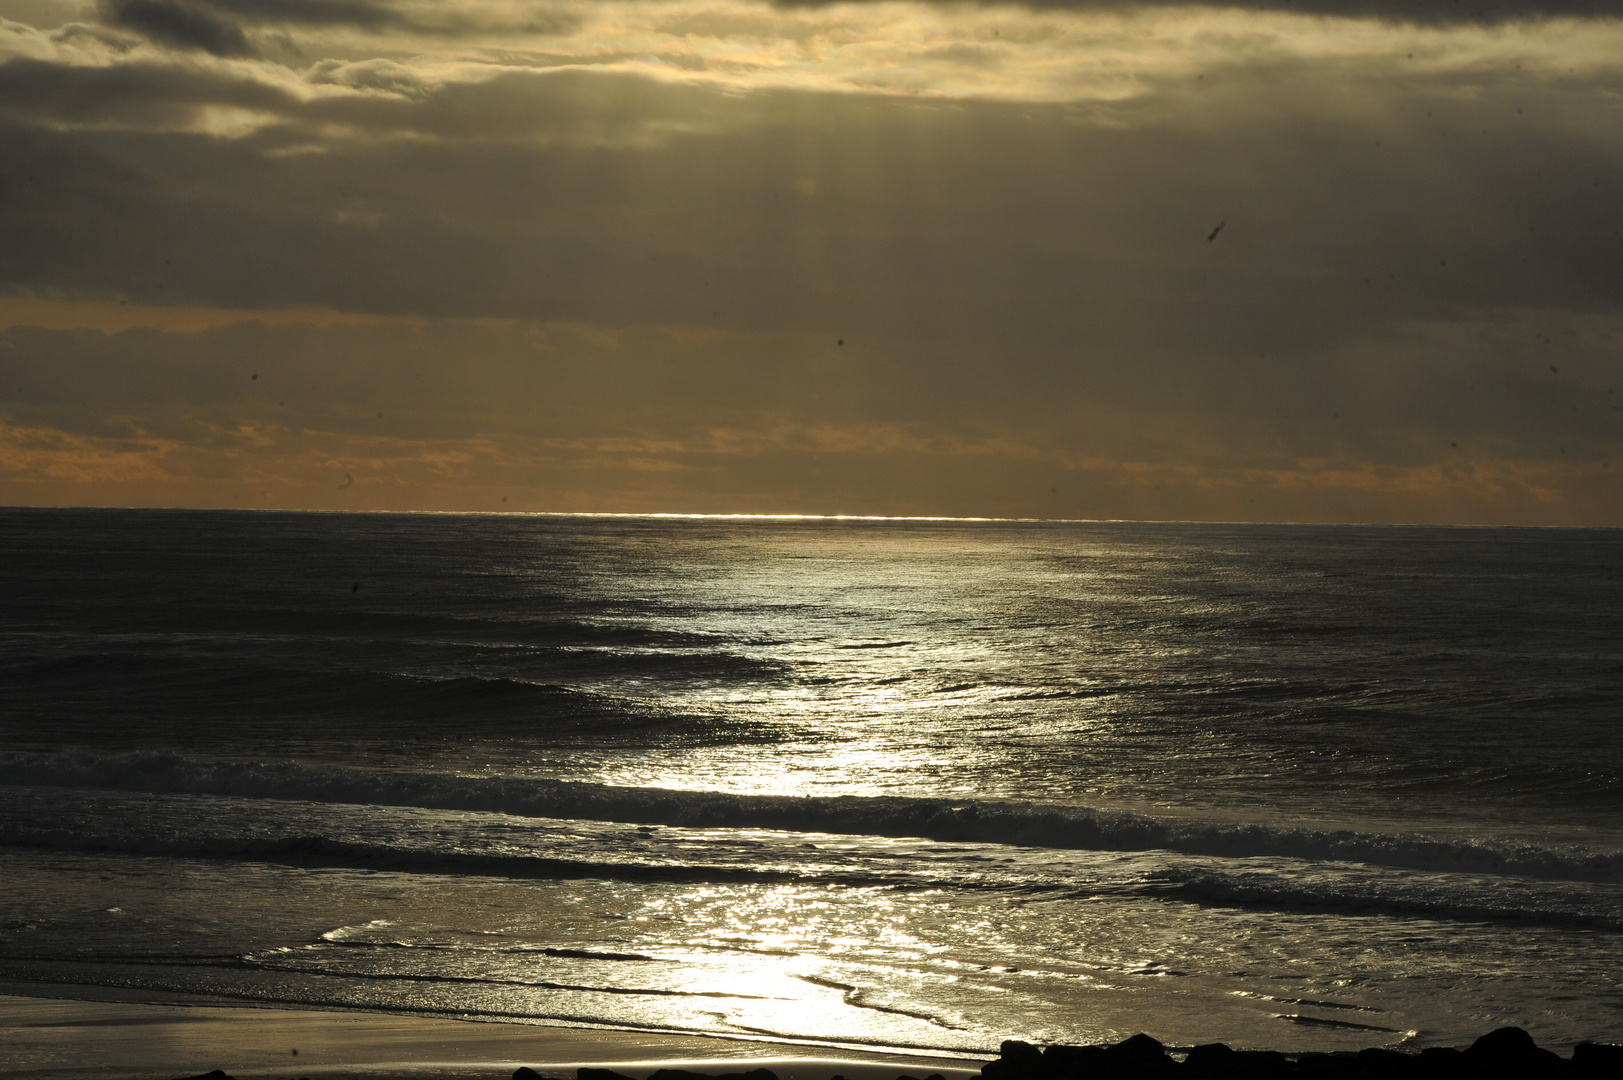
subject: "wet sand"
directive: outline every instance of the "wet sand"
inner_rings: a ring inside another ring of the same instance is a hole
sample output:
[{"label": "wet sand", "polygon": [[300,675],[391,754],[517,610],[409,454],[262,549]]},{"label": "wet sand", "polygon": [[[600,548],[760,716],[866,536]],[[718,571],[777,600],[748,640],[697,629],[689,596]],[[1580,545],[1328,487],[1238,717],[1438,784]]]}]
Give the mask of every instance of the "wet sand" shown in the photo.
[{"label": "wet sand", "polygon": [[75,1078],[178,1078],[220,1069],[236,1078],[344,1078],[397,1077],[508,1080],[516,1068],[525,1065],[547,1076],[574,1076],[580,1066],[611,1068],[639,1078],[660,1067],[712,1072],[769,1068],[782,1080],[827,1080],[836,1072],[852,1080],[894,1080],[899,1073],[940,1073],[948,1080],[964,1080],[979,1071],[982,1060],[816,1046],[769,1041],[561,1026],[484,1022],[387,1014],[265,1008],[177,1001],[87,1000],[0,995],[0,1076],[59,1080]]}]

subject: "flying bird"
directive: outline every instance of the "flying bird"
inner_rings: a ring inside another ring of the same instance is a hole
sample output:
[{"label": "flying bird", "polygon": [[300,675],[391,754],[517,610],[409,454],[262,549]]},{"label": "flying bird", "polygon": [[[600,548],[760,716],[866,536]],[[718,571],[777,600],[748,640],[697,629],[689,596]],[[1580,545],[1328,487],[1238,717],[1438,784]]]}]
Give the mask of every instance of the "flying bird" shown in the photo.
[{"label": "flying bird", "polygon": [[337,486],[340,491],[353,485],[354,481],[352,475],[346,472],[345,475],[346,479],[345,482]]},{"label": "flying bird", "polygon": [[1222,221],[1212,230],[1207,239],[1209,243],[1215,240],[1217,236],[1222,230],[1226,224],[1226,221]]}]

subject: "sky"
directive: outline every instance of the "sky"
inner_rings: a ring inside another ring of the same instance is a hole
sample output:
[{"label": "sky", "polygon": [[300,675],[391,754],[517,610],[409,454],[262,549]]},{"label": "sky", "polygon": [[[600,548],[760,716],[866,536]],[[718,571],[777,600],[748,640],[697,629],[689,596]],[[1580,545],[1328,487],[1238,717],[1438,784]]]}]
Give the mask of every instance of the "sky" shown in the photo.
[{"label": "sky", "polygon": [[1226,6],[1057,0],[1002,5],[866,0],[0,0],[0,503],[391,510],[841,514],[1623,526],[1623,6],[1598,0],[1245,0]]}]

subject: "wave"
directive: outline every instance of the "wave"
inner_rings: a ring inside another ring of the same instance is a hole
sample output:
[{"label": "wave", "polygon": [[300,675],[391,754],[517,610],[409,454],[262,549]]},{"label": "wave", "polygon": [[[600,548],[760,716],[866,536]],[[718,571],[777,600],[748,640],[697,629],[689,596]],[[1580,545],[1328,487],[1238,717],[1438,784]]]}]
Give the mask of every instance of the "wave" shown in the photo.
[{"label": "wave", "polygon": [[[408,873],[543,879],[596,878],[694,884],[771,884],[801,882],[814,874],[792,868],[579,859],[453,851],[344,840],[317,835],[289,837],[139,837],[109,833],[82,832],[0,823],[0,844],[99,853],[174,856],[277,863],[305,868],[360,869]],[[896,874],[852,872],[815,874],[817,881],[860,887],[896,883]]]},{"label": "wave", "polygon": [[427,773],[395,773],[308,767],[292,762],[266,763],[200,760],[165,751],[100,756],[86,752],[37,753],[0,751],[0,784],[226,796],[333,803],[497,812],[523,816],[696,827],[752,828],[1100,851],[1162,851],[1227,858],[1278,857],[1319,862],[1364,863],[1397,868],[1610,884],[1623,883],[1623,852],[1540,846],[1531,843],[1226,822],[1165,819],[1135,813],[1022,802],[889,796],[800,797],[628,787],[543,779]]},{"label": "wave", "polygon": [[[33,705],[43,696],[61,694],[78,700],[96,691],[120,695],[149,689],[166,691],[163,702],[172,706],[213,689],[295,680],[310,684],[309,705],[330,707],[332,699],[356,696],[350,688],[399,688],[432,684],[435,680],[390,669],[400,664],[399,645],[367,642],[356,645],[347,642],[334,658],[292,650],[271,658],[274,649],[263,649],[264,655],[222,662],[219,656],[136,643],[119,649],[91,649],[59,654],[13,652],[0,658],[0,693]],[[571,644],[521,647],[491,654],[512,667],[506,679],[468,671],[464,679],[537,684],[585,679],[653,677],[675,680],[736,681],[785,676],[789,664],[716,648],[660,648],[632,645]],[[216,708],[230,698],[204,697],[204,702]]]},{"label": "wave", "polygon": [[[389,643],[429,642],[683,649],[715,649],[732,640],[717,633],[614,619],[602,603],[561,595],[529,595],[522,610],[488,609],[482,613],[354,606],[348,585],[343,585],[329,603],[243,605],[220,602],[217,598],[198,599],[177,608],[172,597],[151,597],[146,604],[123,597],[98,601],[78,596],[75,607],[99,627],[116,631],[125,640],[174,643],[176,632],[227,644],[253,639],[293,638],[300,642]],[[54,603],[19,605],[15,624],[52,623],[61,607]]]},{"label": "wave", "polygon": [[1439,880],[1436,874],[1316,874],[1308,877],[1259,871],[1173,867],[1151,873],[1141,887],[1143,892],[1218,907],[1235,907],[1314,914],[1395,915],[1465,921],[1510,921],[1614,931],[1623,929],[1623,900],[1614,889],[1576,883],[1508,882],[1503,878],[1476,876]]},{"label": "wave", "polygon": [[[298,607],[271,607],[246,610],[223,607],[187,610],[183,618],[188,631],[233,635],[253,634],[294,637],[302,641],[330,639],[345,641],[375,639],[388,641],[421,640],[553,646],[569,648],[606,647],[672,649],[715,649],[726,641],[715,633],[667,629],[642,624],[602,622],[588,618],[534,617],[502,613],[480,616],[446,613],[427,614],[419,611]],[[538,607],[558,609],[589,606],[567,597],[530,597]],[[158,632],[173,632],[175,617],[171,612],[153,612],[151,621]]]},{"label": "wave", "polygon": [[[68,829],[28,822],[0,822],[0,845],[103,854],[195,858],[280,864],[305,869],[347,869],[412,874],[547,880],[594,879],[684,885],[799,885],[1012,891],[1029,899],[1170,898],[1204,905],[1302,913],[1404,916],[1473,921],[1509,921],[1610,931],[1623,930],[1623,899],[1613,887],[1529,881],[1519,888],[1501,878],[1474,876],[1439,882],[1437,874],[1388,871],[1385,875],[1319,870],[1301,874],[1177,864],[1125,876],[1107,871],[1081,887],[1065,866],[1029,867],[992,875],[975,866],[891,858],[883,864],[834,864],[787,849],[766,860],[753,844],[742,861],[722,850],[709,862],[662,859],[608,849],[574,858],[506,851],[461,850],[317,835],[265,836],[147,834]],[[401,948],[405,944],[335,932],[323,937],[328,944],[349,948]],[[643,955],[548,949],[546,954],[589,959],[646,960]]]},{"label": "wave", "polygon": [[371,670],[326,669],[298,664],[253,663],[221,666],[203,660],[131,653],[88,653],[0,664],[0,730],[25,738],[43,730],[104,732],[108,727],[147,730],[177,725],[205,734],[228,719],[242,725],[293,730],[303,727],[408,733],[428,727],[439,733],[453,716],[463,731],[493,726],[504,732],[556,729],[560,724],[603,724],[618,728],[689,723],[699,717],[648,697],[632,697],[571,686],[571,680],[601,681],[628,671],[641,678],[694,677],[724,681],[752,670],[750,660],[716,653],[701,662],[667,653],[611,654],[584,650],[557,657],[525,679],[476,673],[433,678]]}]

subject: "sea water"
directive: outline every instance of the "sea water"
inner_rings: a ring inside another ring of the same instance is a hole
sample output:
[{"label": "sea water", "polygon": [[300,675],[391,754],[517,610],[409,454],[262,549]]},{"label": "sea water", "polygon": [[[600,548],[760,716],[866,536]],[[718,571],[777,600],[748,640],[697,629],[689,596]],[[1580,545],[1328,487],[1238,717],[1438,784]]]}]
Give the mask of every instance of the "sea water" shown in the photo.
[{"label": "sea water", "polygon": [[1206,1041],[1289,1049],[1461,1043],[1513,1023],[1554,1049],[1623,1032],[1623,533],[1578,530],[0,509],[0,981],[248,1001],[960,1051],[993,1050],[1002,1038],[1095,1043],[1145,1030],[1174,1046]]}]

